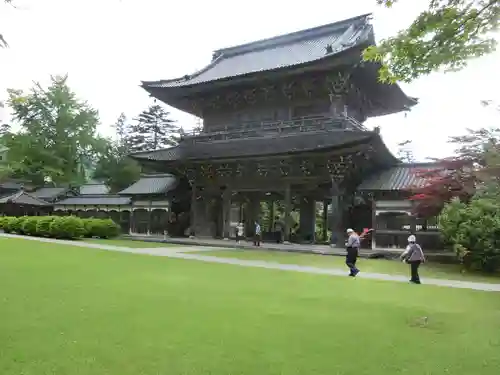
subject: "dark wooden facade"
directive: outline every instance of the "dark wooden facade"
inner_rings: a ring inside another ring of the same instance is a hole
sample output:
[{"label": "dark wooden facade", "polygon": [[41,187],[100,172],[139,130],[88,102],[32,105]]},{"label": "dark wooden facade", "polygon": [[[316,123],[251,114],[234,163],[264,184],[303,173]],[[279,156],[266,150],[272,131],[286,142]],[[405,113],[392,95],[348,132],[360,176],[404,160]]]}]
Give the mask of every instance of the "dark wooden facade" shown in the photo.
[{"label": "dark wooden facade", "polygon": [[[271,223],[266,223],[267,231],[275,231],[275,221],[282,222],[284,241],[290,241],[293,232],[297,241],[318,241],[315,231],[317,202],[321,202],[324,209],[322,220],[328,219],[332,243],[343,243],[346,226],[373,227],[373,194],[368,191],[359,205],[355,201],[358,188],[365,178],[397,165],[398,161],[386,148],[377,131],[368,131],[362,124],[367,118],[403,111],[415,104],[415,100],[406,96],[397,85],[379,84],[377,77],[378,65],[361,63],[360,56],[363,49],[374,43],[373,29],[365,15],[333,24],[217,51],[211,64],[197,73],[177,79],[142,83],[143,87],[153,96],[168,104],[203,118],[204,127],[201,134],[185,136],[177,147],[131,155],[148,169],[176,175],[180,179],[189,182],[191,194],[190,214],[192,235],[225,238],[232,236],[236,222],[244,221],[249,237],[253,234],[254,222],[261,221],[261,203],[266,202],[273,212],[277,201],[283,206],[282,218],[271,213]],[[298,228],[293,228],[292,211],[299,211]],[[327,235],[324,229],[320,240]]]}]

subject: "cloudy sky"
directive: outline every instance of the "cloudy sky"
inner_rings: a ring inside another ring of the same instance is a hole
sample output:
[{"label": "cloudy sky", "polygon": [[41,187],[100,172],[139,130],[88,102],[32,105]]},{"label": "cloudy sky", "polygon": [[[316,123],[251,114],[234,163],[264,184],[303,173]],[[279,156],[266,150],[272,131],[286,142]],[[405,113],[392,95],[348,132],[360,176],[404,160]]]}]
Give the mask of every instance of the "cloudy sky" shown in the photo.
[{"label": "cloudy sky", "polygon": [[[28,88],[33,81],[47,82],[50,75],[69,74],[69,83],[79,96],[87,100],[100,111],[101,121],[100,133],[112,135],[110,126],[122,111],[132,118],[152,101],[139,86],[140,81],[173,78],[194,72],[209,63],[213,50],[336,21],[365,13],[373,12],[375,32],[378,40],[390,35],[407,26],[429,0],[403,0],[391,10],[378,7],[375,0],[337,1],[310,0],[296,3],[282,0],[255,0],[246,3],[224,0],[187,0],[176,2],[161,0],[15,0],[17,8],[0,5],[0,29],[12,47],[0,51],[0,99],[5,99],[5,88]],[[479,101],[483,99],[500,100],[500,74],[500,51],[492,55],[473,61],[467,69],[458,73],[434,74],[407,85],[401,85],[407,94],[420,98],[420,104],[406,115],[399,114],[368,120],[367,127],[380,126],[385,143],[395,152],[400,141],[413,140],[415,154],[419,158],[446,156],[452,151],[446,141],[448,136],[462,133],[466,127],[474,128],[492,125],[499,120],[499,115],[480,106]],[[186,129],[195,125],[195,118],[172,109],[172,115]],[[4,119],[8,118],[8,113],[3,112]]]}]

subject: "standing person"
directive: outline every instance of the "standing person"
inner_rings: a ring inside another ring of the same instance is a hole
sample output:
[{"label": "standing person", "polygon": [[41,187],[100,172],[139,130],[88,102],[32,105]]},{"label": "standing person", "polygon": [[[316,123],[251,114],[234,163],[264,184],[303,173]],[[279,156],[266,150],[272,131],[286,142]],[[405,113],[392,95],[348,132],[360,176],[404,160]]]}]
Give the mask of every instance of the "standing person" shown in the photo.
[{"label": "standing person", "polygon": [[236,227],[236,243],[237,241],[238,245],[243,237],[244,233],[244,227],[242,222],[239,222]]},{"label": "standing person", "polygon": [[346,243],[346,249],[347,253],[346,258],[346,264],[350,270],[349,276],[354,277],[361,271],[356,267],[357,258],[360,246],[360,239],[356,232],[352,228],[347,229],[348,239]]},{"label": "standing person", "polygon": [[254,244],[256,246],[260,246],[261,234],[261,229],[260,225],[256,220],[255,223],[255,227]]},{"label": "standing person", "polygon": [[278,216],[275,217],[274,232],[277,244],[278,243],[279,244],[283,242],[283,225]]},{"label": "standing person", "polygon": [[413,234],[408,237],[408,245],[405,250],[402,254],[400,258],[410,265],[411,277],[410,282],[417,284],[421,284],[418,271],[420,265],[425,262],[425,257],[422,249],[420,245],[416,243],[416,238]]}]

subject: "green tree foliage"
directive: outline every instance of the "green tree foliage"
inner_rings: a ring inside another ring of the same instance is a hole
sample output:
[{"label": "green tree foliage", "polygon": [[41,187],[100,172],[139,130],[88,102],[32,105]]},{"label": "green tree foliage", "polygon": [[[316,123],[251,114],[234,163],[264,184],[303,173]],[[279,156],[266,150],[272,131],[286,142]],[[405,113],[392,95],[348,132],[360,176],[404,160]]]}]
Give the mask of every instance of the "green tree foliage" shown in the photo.
[{"label": "green tree foliage", "polygon": [[466,201],[455,199],[446,204],[440,215],[439,224],[441,232],[446,242],[454,247],[457,254],[466,266],[487,271],[497,270],[500,266],[500,205],[500,129],[492,127],[475,130],[468,129],[466,136],[452,137],[451,141],[459,146],[457,152],[459,160],[465,160],[471,163],[472,167],[467,171],[462,172],[475,186],[475,194],[471,199]]},{"label": "green tree foliage", "polygon": [[154,104],[139,114],[135,120],[135,124],[131,126],[130,131],[127,136],[128,148],[132,152],[155,150],[172,146],[177,144],[180,132],[180,128],[176,124],[170,117],[170,114],[160,105]]},{"label": "green tree foliage", "polygon": [[13,119],[20,127],[20,132],[9,136],[5,144],[9,149],[9,162],[13,171],[13,177],[22,178],[30,181],[36,185],[41,185],[48,180],[56,184],[79,183],[85,181],[85,165],[94,160],[102,150],[104,142],[96,136],[96,128],[99,120],[97,111],[92,108],[85,102],[78,99],[73,91],[67,86],[67,77],[52,77],[50,86],[45,88],[36,82],[32,89],[26,93],[21,90],[9,90],[9,96],[8,103],[13,113]]},{"label": "green tree foliage", "polygon": [[105,182],[111,192],[115,193],[124,189],[139,179],[141,171],[139,164],[134,160],[128,157],[129,151],[128,131],[129,127],[125,115],[121,114],[113,127],[116,131],[117,139],[114,141],[108,141],[105,151],[100,156],[98,160],[94,171],[93,178],[101,180]]},{"label": "green tree foliage", "polygon": [[500,202],[497,197],[485,196],[475,196],[468,204],[461,202],[456,199],[446,205],[440,215],[439,220],[439,227],[446,243],[452,244],[459,257],[467,268],[479,269],[485,271],[492,272],[498,270],[500,263],[500,217],[497,212],[500,212]]},{"label": "green tree foliage", "polygon": [[[410,26],[393,37],[384,40],[377,46],[370,47],[364,51],[364,60],[378,62],[383,64],[380,70],[380,80],[384,82],[394,82],[398,80],[409,82],[423,75],[442,69],[449,71],[456,71],[465,67],[469,59],[487,54],[495,50],[496,42],[491,33],[499,27],[500,11],[500,0],[429,0],[428,9],[422,12],[413,22]],[[377,0],[378,3],[387,7],[392,7],[397,3],[403,7],[405,1],[391,0]]]}]

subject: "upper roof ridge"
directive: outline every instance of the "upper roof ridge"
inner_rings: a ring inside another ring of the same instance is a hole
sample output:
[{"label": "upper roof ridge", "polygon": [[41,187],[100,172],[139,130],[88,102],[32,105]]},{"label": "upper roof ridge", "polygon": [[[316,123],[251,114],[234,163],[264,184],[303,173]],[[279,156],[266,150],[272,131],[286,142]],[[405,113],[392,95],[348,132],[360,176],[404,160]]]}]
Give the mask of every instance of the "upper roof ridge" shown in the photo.
[{"label": "upper roof ridge", "polygon": [[372,13],[368,13],[362,15],[312,28],[300,30],[295,32],[283,34],[280,35],[230,47],[215,50],[213,54],[213,61],[222,55],[226,57],[245,53],[261,49],[265,49],[273,47],[297,42],[298,41],[316,38],[333,32],[337,32],[343,28],[347,28],[351,26],[356,26],[367,25]]}]

